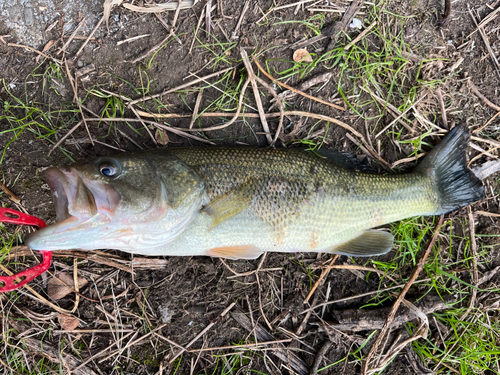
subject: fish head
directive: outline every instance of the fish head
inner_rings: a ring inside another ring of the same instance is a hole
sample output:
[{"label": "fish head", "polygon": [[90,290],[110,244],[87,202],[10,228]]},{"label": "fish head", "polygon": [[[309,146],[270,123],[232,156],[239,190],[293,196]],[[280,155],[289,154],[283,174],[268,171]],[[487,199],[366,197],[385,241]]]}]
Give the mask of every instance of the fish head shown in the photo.
[{"label": "fish head", "polygon": [[86,162],[58,168],[52,167],[42,173],[51,190],[58,222],[25,237],[25,243],[34,250],[82,249],[89,250],[108,248],[140,253],[144,247],[157,247],[170,242],[182,233],[200,210],[204,196],[204,182],[193,169],[173,155],[140,153],[136,155],[99,158]]}]

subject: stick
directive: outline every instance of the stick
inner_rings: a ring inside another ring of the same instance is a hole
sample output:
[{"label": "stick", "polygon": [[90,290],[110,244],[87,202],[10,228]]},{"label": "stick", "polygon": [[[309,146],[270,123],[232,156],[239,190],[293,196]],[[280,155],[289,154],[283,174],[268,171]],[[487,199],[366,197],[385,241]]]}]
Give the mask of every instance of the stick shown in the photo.
[{"label": "stick", "polygon": [[233,40],[238,40],[239,38],[238,34],[243,18],[249,7],[249,0],[246,0],[246,1],[239,19],[237,24],[232,34],[230,39]]},{"label": "stick", "polygon": [[[477,247],[475,235],[475,229],[474,218],[470,206],[468,206],[468,220],[470,236],[470,240],[472,256],[473,276],[473,285],[477,287],[479,278],[478,274],[477,265]],[[472,309],[474,306],[477,294],[477,288],[473,288],[470,302],[469,309]]]},{"label": "stick", "polygon": [[[170,358],[169,363],[171,363],[183,353],[202,336],[214,325],[215,325],[215,322],[212,322],[203,330],[192,340],[171,359]],[[223,317],[237,304],[233,302],[233,303],[228,306],[220,315],[220,317]]]},{"label": "stick", "polygon": [[377,25],[377,21],[374,21],[372,24],[363,31],[354,39],[347,45],[344,48],[345,51],[349,50],[349,49],[367,34]]},{"label": "stick", "polygon": [[59,65],[62,65],[62,61],[54,58],[44,53],[39,51],[32,47],[24,45],[13,43],[8,43],[7,45],[9,46],[23,48],[27,49],[36,53],[42,56],[55,62]]},{"label": "stick", "polygon": [[98,122],[102,121],[103,122],[142,122],[164,129],[173,133],[179,135],[196,140],[200,142],[207,143],[207,144],[216,145],[212,142],[207,140],[184,132],[190,129],[185,129],[172,127],[153,121],[144,120],[140,119],[128,118],[89,118],[86,120],[90,122],[93,121]]},{"label": "stick", "polygon": [[193,112],[192,118],[189,125],[189,129],[193,129],[192,128],[196,119],[198,115],[199,108],[201,103],[201,100],[203,96],[203,89],[201,89],[198,93],[195,105]]},{"label": "stick", "polygon": [[484,103],[498,112],[500,111],[500,106],[498,106],[490,101],[481,93],[480,93],[478,89],[470,79],[468,80],[468,84],[471,89],[480,99],[484,101]]},{"label": "stick", "polygon": [[215,347],[189,350],[186,352],[193,353],[209,351],[217,350],[234,349],[240,349],[240,348],[244,349],[257,346],[274,344],[283,343],[288,343],[292,341],[292,339],[282,339],[284,340],[269,341],[263,342],[259,342],[252,344],[245,344],[226,346]]},{"label": "stick", "polygon": [[68,64],[66,58],[64,61],[66,69],[66,72],[68,76],[71,85],[74,93],[74,100],[77,104],[79,108],[81,116],[91,142],[92,146],[94,146],[94,141],[92,136],[90,133],[82,107],[78,97],[76,83],[73,79],[73,78],[69,70]]},{"label": "stick", "polygon": [[439,234],[439,232],[444,220],[444,215],[441,215],[433,236],[427,249],[419,261],[410,278],[394,303],[383,327],[369,353],[362,365],[362,374],[368,374],[370,361],[375,354],[381,343],[388,331],[398,309],[406,294],[415,281],[424,266],[426,260],[430,253]]},{"label": "stick", "polygon": [[57,54],[59,54],[63,52],[65,53],[66,52],[65,50],[70,43],[72,42],[78,31],[83,25],[85,21],[85,17],[84,17],[77,26],[71,35],[66,42],[61,48],[58,52]]},{"label": "stick", "polygon": [[318,372],[319,367],[323,359],[333,344],[329,339],[328,341],[326,341],[318,352],[315,359],[312,367],[309,373],[311,375],[316,375]]},{"label": "stick", "polygon": [[0,189],[4,191],[14,203],[19,203],[20,201],[20,199],[16,197],[14,193],[9,190],[1,181],[0,184]]},{"label": "stick", "polygon": [[323,100],[312,96],[305,93],[277,80],[264,70],[256,58],[254,57],[253,59],[255,63],[261,72],[268,78],[275,83],[290,90],[307,98],[340,110],[345,111],[346,108],[341,107],[332,103],[327,102]]},{"label": "stick", "polygon": [[437,95],[440,108],[441,111],[443,124],[444,128],[449,129],[444,101],[442,95],[441,90],[442,89],[438,88],[436,90],[436,95]]},{"label": "stick", "polygon": [[304,304],[308,303],[309,300],[314,293],[314,292],[318,287],[323,280],[328,274],[332,268],[333,265],[340,255],[336,254],[331,258],[331,259],[327,267],[322,272],[320,276],[311,289],[304,301]]},{"label": "stick", "polygon": [[194,80],[176,87],[172,89],[167,90],[159,94],[152,95],[144,97],[145,98],[137,99],[132,101],[127,105],[130,107],[135,104],[142,102],[162,96],[167,94],[173,92],[186,88],[210,78],[217,76],[233,69],[235,69],[233,67],[229,67],[220,71],[210,74],[204,77],[198,78]]},{"label": "stick", "polygon": [[268,125],[260,96],[260,93],[258,89],[255,77],[256,77],[246,52],[242,47],[240,53],[242,58],[250,80],[254,94],[254,96],[260,117],[261,122],[265,132],[266,132],[266,137],[270,147],[273,143]]},{"label": "stick", "polygon": [[283,128],[284,113],[283,106],[283,105],[279,97],[272,87],[259,77],[255,76],[255,79],[262,85],[267,88],[267,90],[271,93],[275,100],[275,103],[278,107],[280,111],[280,117],[278,127],[276,131],[275,136],[270,146],[273,147],[279,136]]},{"label": "stick", "polygon": [[75,61],[86,46],[93,36],[104,20],[104,15],[99,21],[92,31],[88,37],[77,52],[73,58]]}]

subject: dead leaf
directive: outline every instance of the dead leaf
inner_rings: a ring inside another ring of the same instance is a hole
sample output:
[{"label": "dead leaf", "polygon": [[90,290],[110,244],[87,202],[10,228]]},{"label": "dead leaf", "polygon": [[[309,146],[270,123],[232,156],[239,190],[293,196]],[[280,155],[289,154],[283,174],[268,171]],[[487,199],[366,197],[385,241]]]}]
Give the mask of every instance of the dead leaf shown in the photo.
[{"label": "dead leaf", "polygon": [[170,142],[167,134],[165,130],[161,129],[156,129],[155,136],[155,138],[158,143],[159,144],[163,145],[167,145]]},{"label": "dead leaf", "polygon": [[114,5],[119,5],[124,1],[122,0],[105,0],[104,3],[103,7],[104,7],[103,17],[106,23],[107,28],[108,26],[108,22],[110,15],[111,9],[112,9]]},{"label": "dead leaf", "polygon": [[58,314],[58,321],[61,326],[62,329],[66,331],[70,331],[76,329],[79,325],[79,320],[75,317],[68,315],[62,314]]},{"label": "dead leaf", "polygon": [[313,60],[312,56],[310,54],[306,49],[297,49],[296,51],[295,49],[293,56],[293,60],[298,63],[299,62],[304,62],[311,63]]},{"label": "dead leaf", "polygon": [[[42,52],[46,53],[45,52],[48,50],[54,45],[56,41],[55,40],[51,40],[43,47]],[[37,64],[42,56],[43,55],[38,55],[35,60],[36,62]]]},{"label": "dead leaf", "polygon": [[[74,291],[70,288],[74,288],[74,281],[73,276],[67,273],[63,272],[55,275],[56,277],[50,279],[48,282],[47,292],[49,297],[53,300],[58,300],[73,292]],[[78,277],[78,283],[79,287],[85,286],[88,282],[84,277]]]}]

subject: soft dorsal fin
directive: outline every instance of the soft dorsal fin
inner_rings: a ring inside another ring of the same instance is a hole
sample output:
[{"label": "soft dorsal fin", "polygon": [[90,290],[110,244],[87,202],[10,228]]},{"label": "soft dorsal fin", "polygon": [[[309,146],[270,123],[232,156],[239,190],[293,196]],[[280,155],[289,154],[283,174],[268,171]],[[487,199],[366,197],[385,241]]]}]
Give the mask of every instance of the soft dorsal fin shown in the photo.
[{"label": "soft dorsal fin", "polygon": [[351,170],[367,173],[376,173],[375,170],[356,158],[356,156],[348,153],[342,152],[336,152],[331,150],[325,149],[321,149],[313,151],[320,156],[328,159],[338,165]]},{"label": "soft dorsal fin", "polygon": [[201,211],[207,213],[212,218],[211,227],[212,228],[218,225],[243,211],[244,210],[249,207],[255,187],[255,181],[247,181],[241,185],[216,198],[207,204]]},{"label": "soft dorsal fin", "polygon": [[331,253],[352,256],[372,256],[383,255],[391,250],[394,242],[394,238],[393,235],[387,232],[379,231],[366,231],[359,236],[347,242],[337,246],[331,250]]}]

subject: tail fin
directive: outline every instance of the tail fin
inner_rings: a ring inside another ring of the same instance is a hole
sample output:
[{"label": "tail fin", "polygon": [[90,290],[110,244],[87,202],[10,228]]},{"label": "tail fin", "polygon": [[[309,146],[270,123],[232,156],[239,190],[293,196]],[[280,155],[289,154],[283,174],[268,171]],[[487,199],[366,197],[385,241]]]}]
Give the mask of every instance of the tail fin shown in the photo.
[{"label": "tail fin", "polygon": [[436,214],[443,214],[472,203],[484,197],[484,188],[482,182],[467,168],[465,151],[468,145],[470,135],[467,129],[461,126],[456,126],[424,159],[421,164],[417,167],[416,171],[430,176],[434,182],[439,194],[439,203],[440,207]]}]

